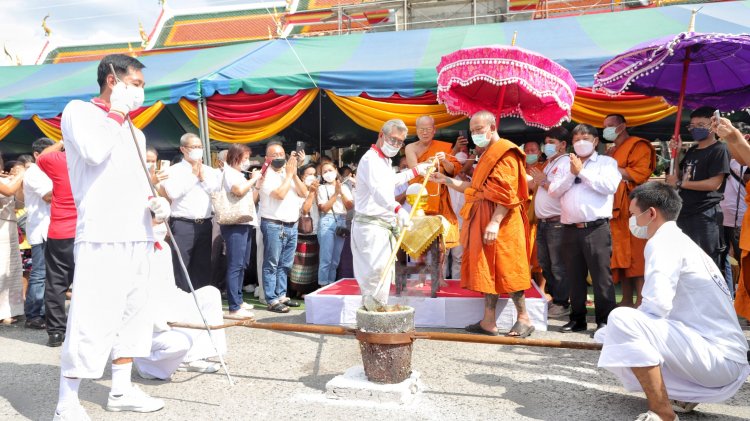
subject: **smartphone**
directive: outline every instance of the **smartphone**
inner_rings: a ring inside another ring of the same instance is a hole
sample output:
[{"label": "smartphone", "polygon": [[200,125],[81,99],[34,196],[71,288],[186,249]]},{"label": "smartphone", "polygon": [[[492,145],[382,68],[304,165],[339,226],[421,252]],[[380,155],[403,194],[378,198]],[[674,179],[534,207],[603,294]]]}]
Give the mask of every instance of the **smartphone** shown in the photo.
[{"label": "smartphone", "polygon": [[467,131],[465,130],[459,130],[459,137],[462,137],[467,138]]},{"label": "smartphone", "polygon": [[304,151],[306,145],[304,141],[297,141],[296,144],[296,149],[295,149],[297,152]]},{"label": "smartphone", "polygon": [[161,171],[161,170],[165,170],[170,167],[171,163],[169,160],[160,160],[159,163],[159,165],[157,169]]},{"label": "smartphone", "polygon": [[271,160],[267,159],[266,159],[263,164],[261,170],[262,177],[263,176],[265,176],[265,174],[270,164]]},{"label": "smartphone", "polygon": [[718,122],[721,117],[720,112],[721,111],[717,110],[715,111],[713,116],[715,117],[717,124]]}]

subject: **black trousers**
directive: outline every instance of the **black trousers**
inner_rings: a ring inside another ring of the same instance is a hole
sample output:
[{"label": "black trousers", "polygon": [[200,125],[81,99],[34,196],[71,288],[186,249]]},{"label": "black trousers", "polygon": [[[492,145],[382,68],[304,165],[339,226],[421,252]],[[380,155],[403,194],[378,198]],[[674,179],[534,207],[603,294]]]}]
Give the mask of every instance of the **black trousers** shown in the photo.
[{"label": "black trousers", "polygon": [[591,274],[595,301],[595,307],[596,323],[606,323],[609,313],[616,307],[615,294],[610,265],[611,253],[611,238],[610,225],[606,220],[601,225],[584,228],[565,225],[563,235],[563,255],[570,288],[571,313],[570,321],[586,321],[586,304],[588,285],[586,281],[587,275]]},{"label": "black trousers", "polygon": [[[210,284],[212,272],[211,256],[212,238],[212,223],[210,219],[206,219],[201,223],[190,222],[178,219],[170,219],[169,223],[175,240],[180,250],[180,254],[187,269],[193,286],[195,290]],[[173,266],[176,286],[184,291],[189,292],[188,282],[181,269],[176,250],[172,249]]]},{"label": "black trousers", "polygon": [[679,228],[701,248],[707,254],[712,258],[719,268],[723,268],[721,257],[725,247],[723,232],[723,213],[719,205],[715,206],[701,212],[690,215],[686,215],[680,214],[676,222]]},{"label": "black trousers", "polygon": [[47,333],[65,333],[66,329],[67,317],[65,309],[66,294],[73,281],[75,265],[74,258],[74,238],[66,239],[54,239],[48,238],[46,245],[45,252],[46,274],[44,298]]}]

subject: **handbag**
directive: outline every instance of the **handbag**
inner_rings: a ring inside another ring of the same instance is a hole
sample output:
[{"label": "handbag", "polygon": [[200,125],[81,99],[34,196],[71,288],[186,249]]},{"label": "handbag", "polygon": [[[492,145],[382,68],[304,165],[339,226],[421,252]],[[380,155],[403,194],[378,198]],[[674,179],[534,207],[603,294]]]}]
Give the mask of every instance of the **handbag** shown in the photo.
[{"label": "handbag", "polygon": [[214,211],[216,222],[221,225],[231,225],[244,224],[250,222],[254,219],[252,209],[254,205],[250,192],[241,197],[238,197],[229,191],[224,190],[225,182],[225,173],[222,179],[222,186],[218,191],[211,193],[211,200]]},{"label": "handbag", "polygon": [[309,213],[306,215],[301,212],[298,224],[298,234],[312,234],[314,229],[313,219]]}]

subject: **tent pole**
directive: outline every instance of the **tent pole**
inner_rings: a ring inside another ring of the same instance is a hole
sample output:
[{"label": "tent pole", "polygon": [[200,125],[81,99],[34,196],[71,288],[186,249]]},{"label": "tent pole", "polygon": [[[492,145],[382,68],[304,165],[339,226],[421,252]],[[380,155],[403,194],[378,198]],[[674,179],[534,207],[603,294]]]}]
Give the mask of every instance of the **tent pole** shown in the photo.
[{"label": "tent pole", "polygon": [[322,157],[323,154],[322,145],[322,95],[323,91],[319,89],[318,99],[319,111],[319,146],[318,150]]}]

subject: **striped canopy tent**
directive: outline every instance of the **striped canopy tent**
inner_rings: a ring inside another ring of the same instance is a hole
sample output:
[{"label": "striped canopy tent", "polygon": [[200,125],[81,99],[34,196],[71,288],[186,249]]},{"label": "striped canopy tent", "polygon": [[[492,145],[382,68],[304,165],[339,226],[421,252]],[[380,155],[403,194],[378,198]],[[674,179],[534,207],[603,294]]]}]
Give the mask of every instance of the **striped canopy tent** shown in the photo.
[{"label": "striped canopy tent", "polygon": [[[569,69],[579,86],[591,86],[598,65],[639,42],[682,31],[689,19],[691,6],[671,6],[616,13],[554,19],[379,33],[366,33],[314,38],[281,39],[141,57],[147,68],[146,107],[162,102],[175,114],[174,118],[208,131],[211,139],[229,142],[254,142],[268,138],[291,124],[321,95],[327,96],[350,118],[360,126],[376,131],[387,118],[402,116],[411,126],[418,115],[431,114],[442,128],[457,123],[433,98],[436,87],[436,66],[443,55],[462,48],[491,44],[509,44],[515,31],[519,33],[517,45],[544,55]],[[87,99],[97,94],[95,81],[96,61],[36,66],[0,67],[0,139],[15,122],[35,117],[52,124],[67,102],[76,98]],[[658,99],[628,96],[612,99],[583,88],[577,95],[572,114],[574,120],[600,125],[604,115],[612,111],[622,112],[634,125],[656,121],[675,111]],[[750,1],[705,4],[697,19],[702,32],[750,33],[746,16],[750,15]]]}]

